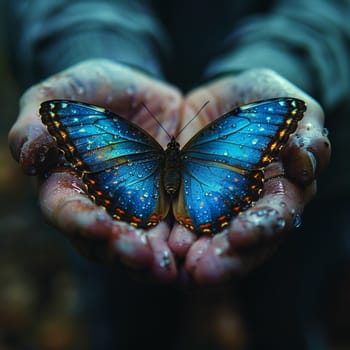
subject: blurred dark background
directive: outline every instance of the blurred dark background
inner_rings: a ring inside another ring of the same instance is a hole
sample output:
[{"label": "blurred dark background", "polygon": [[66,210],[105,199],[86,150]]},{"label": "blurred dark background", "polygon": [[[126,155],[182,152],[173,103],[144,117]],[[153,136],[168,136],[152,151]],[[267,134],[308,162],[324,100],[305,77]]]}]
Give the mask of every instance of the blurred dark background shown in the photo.
[{"label": "blurred dark background", "polygon": [[77,283],[72,274],[67,256],[70,252],[70,248],[63,239],[52,229],[47,226],[39,212],[35,195],[35,179],[22,175],[18,165],[12,158],[8,149],[7,140],[7,133],[16,117],[20,92],[12,76],[6,46],[6,31],[4,27],[4,1],[0,0],[0,122],[0,346],[0,350],[35,349],[42,350],[89,349],[85,340],[86,328],[81,316],[82,311],[78,303],[79,296]]},{"label": "blurred dark background", "polygon": [[[350,254],[348,196],[346,192],[340,195],[332,193],[334,173],[345,171],[341,166],[345,152],[343,146],[348,138],[348,129],[329,125],[332,134],[335,129],[343,135],[333,146],[334,161],[320,180],[321,196],[307,209],[301,233],[292,236],[270,262],[244,280],[242,289],[238,293],[236,288],[206,293],[186,298],[190,319],[183,320],[185,325],[192,323],[181,335],[186,338],[177,341],[185,349],[225,349],[240,350],[247,349],[252,334],[266,344],[278,338],[285,339],[286,345],[280,349],[292,349],[287,345],[294,332],[304,339],[308,349],[320,350],[324,349],[339,350],[350,349]],[[16,116],[20,92],[13,78],[7,53],[3,1],[0,0],[0,179],[0,350],[32,349],[37,350],[92,350],[86,314],[87,310],[76,269],[72,267],[72,261],[85,265],[84,261],[56,231],[45,223],[38,208],[35,190],[35,179],[24,176],[10,154],[7,145],[7,134]],[[234,302],[230,306],[231,290],[235,295],[236,300],[244,300],[241,305]],[[223,298],[203,310],[203,305],[218,297]],[[93,264],[86,264],[85,271],[94,270]],[[108,346],[97,347],[96,349],[106,350]],[[348,114],[341,112],[345,119]],[[243,309],[243,315],[237,312]],[[256,340],[256,349],[260,349]]]}]

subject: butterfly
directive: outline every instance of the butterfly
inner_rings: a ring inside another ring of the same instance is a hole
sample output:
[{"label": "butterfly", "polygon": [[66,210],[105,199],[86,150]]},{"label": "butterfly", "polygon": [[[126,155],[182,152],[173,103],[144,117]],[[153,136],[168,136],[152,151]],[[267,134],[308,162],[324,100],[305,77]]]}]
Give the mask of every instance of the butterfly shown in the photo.
[{"label": "butterfly", "polygon": [[64,100],[52,100],[43,102],[40,107],[40,115],[43,122],[70,164],[80,173],[88,193],[97,205],[103,206],[113,218],[127,222],[136,227],[145,228],[153,227],[168,216],[171,206],[173,215],[177,222],[196,233],[217,233],[223,230],[232,219],[248,208],[258,199],[263,188],[265,167],[276,158],[290,136],[294,132],[306,109],[305,101],[290,97],[284,97],[260,101],[237,107],[210,123],[192,137],[181,150],[175,136],[170,138],[166,150],[149,134],[139,126],[124,118],[104,108],[79,102]]}]

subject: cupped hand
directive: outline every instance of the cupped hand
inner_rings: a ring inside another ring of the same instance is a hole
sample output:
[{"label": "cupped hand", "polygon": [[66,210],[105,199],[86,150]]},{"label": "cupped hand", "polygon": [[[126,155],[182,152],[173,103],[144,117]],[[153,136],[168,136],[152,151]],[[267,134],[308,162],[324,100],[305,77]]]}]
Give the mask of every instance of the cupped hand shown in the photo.
[{"label": "cupped hand", "polygon": [[[153,79],[138,71],[104,60],[91,60],[77,65],[30,88],[22,97],[19,116],[9,135],[10,146],[14,156],[20,163],[24,171],[31,175],[40,175],[39,199],[42,210],[48,221],[63,231],[76,247],[86,256],[110,263],[117,260],[133,270],[141,270],[143,274],[150,275],[158,281],[183,280],[194,279],[198,282],[211,283],[221,282],[230,276],[247,270],[260,261],[276,247],[276,242],[283,232],[291,230],[306,204],[315,193],[315,177],[328,161],[330,152],[329,141],[323,133],[323,113],[318,104],[307,95],[273,72],[264,70],[248,71],[237,76],[224,78],[195,90],[184,99],[176,88]],[[88,197],[80,179],[71,168],[66,167],[52,139],[41,122],[38,113],[39,103],[51,99],[70,99],[103,106],[131,120],[149,132],[165,147],[169,139],[142,104],[147,106],[157,118],[170,135],[175,134],[201,107],[208,99],[210,103],[194,121],[181,133],[179,141],[182,145],[202,127],[235,106],[254,101],[279,96],[290,96],[302,98],[309,105],[296,133],[290,139],[279,161],[272,164],[266,169],[265,176],[266,180],[263,195],[256,205],[234,220],[226,231],[212,237],[206,236],[199,237],[178,224],[171,228],[164,222],[147,231],[136,229],[125,223],[113,220],[103,209],[95,205]]]},{"label": "cupped hand", "polygon": [[97,206],[90,200],[78,175],[69,167],[65,166],[63,158],[39,117],[39,106],[44,100],[59,99],[75,100],[105,107],[141,126],[155,137],[164,147],[169,139],[144,107],[143,103],[151,110],[165,129],[174,134],[179,122],[178,115],[182,101],[182,97],[178,90],[171,86],[156,80],[136,70],[105,60],[97,59],[81,63],[47,79],[26,91],[20,102],[19,116],[9,135],[9,142],[13,155],[20,163],[25,173],[40,176],[39,197],[41,209],[47,220],[66,234],[79,251],[88,257],[110,263],[121,261],[124,265],[151,275],[160,281],[174,280],[178,274],[174,256],[167,243],[170,228],[162,222],[153,229],[146,231],[135,228],[125,223],[112,219],[102,208]]},{"label": "cupped hand", "polygon": [[206,283],[214,283],[222,281],[231,276],[245,272],[263,261],[274,251],[285,233],[300,225],[301,215],[304,207],[316,193],[316,177],[327,164],[330,157],[330,143],[324,131],[324,114],[318,103],[309,96],[273,71],[262,69],[255,69],[230,77],[225,77],[196,89],[187,96],[184,103],[184,114],[181,120],[184,124],[207,101],[211,102],[193,122],[180,136],[181,145],[201,128],[219,116],[237,106],[260,100],[278,97],[294,97],[304,100],[307,105],[307,110],[296,131],[291,137],[280,155],[279,160],[272,163],[266,168],[264,189],[261,197],[255,205],[233,220],[228,229],[212,237],[207,236],[197,237],[178,225],[173,228],[169,240],[169,245],[176,255],[181,256],[185,259],[185,268],[196,281]]}]

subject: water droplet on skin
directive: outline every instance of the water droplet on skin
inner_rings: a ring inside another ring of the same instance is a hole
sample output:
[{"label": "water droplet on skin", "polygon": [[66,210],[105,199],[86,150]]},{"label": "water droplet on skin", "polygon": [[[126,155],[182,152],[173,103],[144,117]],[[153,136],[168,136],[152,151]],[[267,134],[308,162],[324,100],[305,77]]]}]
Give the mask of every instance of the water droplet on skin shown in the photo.
[{"label": "water droplet on skin", "polygon": [[131,85],[128,87],[127,87],[125,91],[127,95],[131,95],[135,94],[136,90],[135,86]]},{"label": "water droplet on skin", "polygon": [[168,251],[164,251],[162,257],[161,261],[160,262],[160,266],[163,267],[168,267],[171,263],[171,261],[170,256]]},{"label": "water droplet on skin", "polygon": [[301,226],[302,222],[301,216],[299,214],[295,214],[293,220],[293,225],[295,228],[299,228]]},{"label": "water droplet on skin", "polygon": [[112,103],[113,99],[113,95],[111,94],[107,94],[105,98],[106,105],[107,104],[108,104]]},{"label": "water droplet on skin", "polygon": [[265,216],[267,214],[265,210],[259,210],[255,212],[255,215],[259,217]]},{"label": "water droplet on skin", "polygon": [[72,188],[77,192],[80,193],[84,193],[84,192],[80,186],[75,182],[73,181],[71,184]]},{"label": "water droplet on skin", "polygon": [[79,86],[76,88],[76,93],[79,95],[83,95],[85,91],[83,87]]},{"label": "water droplet on skin", "polygon": [[279,218],[277,222],[277,229],[283,230],[282,229],[285,227],[286,223],[286,222],[283,218]]},{"label": "water droplet on skin", "polygon": [[290,212],[291,216],[292,214],[293,220],[293,226],[296,228],[300,227],[302,223],[302,221],[301,216],[297,213],[295,209],[292,209]]}]

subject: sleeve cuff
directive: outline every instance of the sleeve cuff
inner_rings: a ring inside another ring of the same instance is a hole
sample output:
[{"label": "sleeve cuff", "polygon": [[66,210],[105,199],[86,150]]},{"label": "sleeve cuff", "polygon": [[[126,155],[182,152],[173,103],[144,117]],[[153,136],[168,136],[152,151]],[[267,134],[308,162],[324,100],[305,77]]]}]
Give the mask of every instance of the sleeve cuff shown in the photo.
[{"label": "sleeve cuff", "polygon": [[155,53],[156,48],[151,48],[149,43],[135,42],[135,39],[120,35],[116,36],[114,32],[103,31],[74,33],[66,37],[62,36],[58,39],[52,40],[48,43],[44,42],[39,50],[34,63],[35,76],[42,78],[58,72],[72,65],[82,61],[94,58],[103,58],[134,67],[158,78],[162,78],[162,70],[159,58],[159,53]]}]

